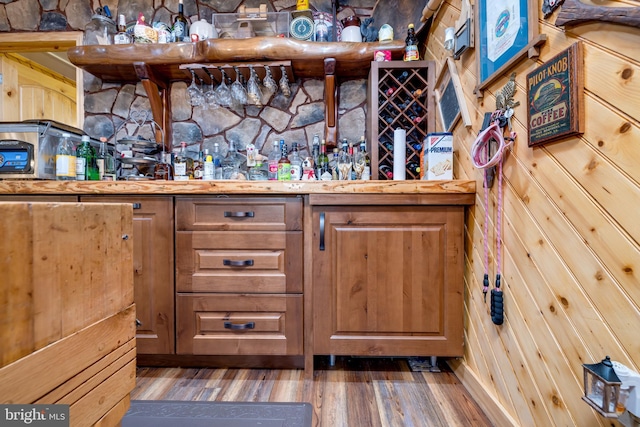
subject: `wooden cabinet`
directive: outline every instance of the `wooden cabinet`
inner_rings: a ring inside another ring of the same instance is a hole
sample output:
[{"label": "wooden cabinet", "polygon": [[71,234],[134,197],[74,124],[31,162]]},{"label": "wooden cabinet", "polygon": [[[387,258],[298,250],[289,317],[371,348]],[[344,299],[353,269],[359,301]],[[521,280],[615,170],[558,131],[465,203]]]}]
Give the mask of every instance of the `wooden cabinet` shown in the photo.
[{"label": "wooden cabinet", "polygon": [[408,356],[461,356],[463,351],[463,261],[464,205],[424,205],[424,201],[409,197],[379,197],[373,200],[366,196],[330,197],[328,201],[311,199],[312,205],[313,333],[313,353],[320,355]]},{"label": "wooden cabinet", "polygon": [[81,196],[81,202],[120,203],[129,203],[133,204],[134,280],[134,300],[136,304],[136,318],[140,322],[137,329],[136,342],[138,354],[175,354],[174,279],[174,217],[173,198],[162,196],[99,196]]},{"label": "wooden cabinet", "polygon": [[177,353],[185,355],[302,355],[302,302],[303,271],[302,198],[297,196],[287,197],[254,196],[250,197],[221,196],[217,197],[177,197],[176,202],[176,247]]},{"label": "wooden cabinet", "polygon": [[435,107],[433,89],[435,82],[435,63],[431,61],[388,61],[386,62],[372,62],[368,83],[367,129],[371,131],[369,138],[371,142],[372,179],[386,180],[390,178],[378,169],[383,164],[393,169],[393,155],[394,131],[399,128],[406,130],[406,179],[419,179],[420,154],[424,139],[428,132],[435,132]]}]

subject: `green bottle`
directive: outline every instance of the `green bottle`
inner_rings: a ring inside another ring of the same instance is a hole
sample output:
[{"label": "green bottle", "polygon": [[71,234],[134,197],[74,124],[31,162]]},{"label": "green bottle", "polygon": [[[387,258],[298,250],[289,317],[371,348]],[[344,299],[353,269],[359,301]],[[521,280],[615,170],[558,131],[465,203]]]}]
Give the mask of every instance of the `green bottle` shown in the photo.
[{"label": "green bottle", "polygon": [[97,164],[96,153],[95,149],[91,145],[89,136],[83,135],[81,139],[81,143],[76,152],[76,180],[99,180],[100,176]]}]

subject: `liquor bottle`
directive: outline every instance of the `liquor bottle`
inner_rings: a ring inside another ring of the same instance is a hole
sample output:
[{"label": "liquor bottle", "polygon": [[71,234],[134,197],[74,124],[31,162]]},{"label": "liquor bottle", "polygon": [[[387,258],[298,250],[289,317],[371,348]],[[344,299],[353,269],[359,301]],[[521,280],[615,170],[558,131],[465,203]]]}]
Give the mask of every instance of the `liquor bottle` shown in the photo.
[{"label": "liquor bottle", "polygon": [[76,180],[99,180],[99,173],[96,161],[96,154],[95,150],[90,143],[90,137],[84,134],[81,138],[81,143],[76,152]]},{"label": "liquor bottle", "polygon": [[120,13],[117,28],[117,32],[114,36],[114,44],[129,44],[133,42],[132,36],[127,32],[125,15],[121,14]]},{"label": "liquor bottle", "polygon": [[291,166],[290,168],[291,180],[300,180],[302,177],[302,159],[299,154],[298,143],[293,141],[292,146],[292,152],[289,158]]},{"label": "liquor bottle", "polygon": [[348,142],[348,153],[351,160],[351,170],[349,175],[349,180],[356,180],[356,177],[357,173],[355,169],[355,161],[357,154],[358,149],[356,145],[355,147],[352,142]]},{"label": "liquor bottle", "polygon": [[57,147],[55,159],[56,159],[56,180],[76,180],[76,150],[75,146],[71,140],[71,135],[68,133],[63,133],[60,141]]},{"label": "liquor bottle", "polygon": [[291,181],[291,163],[287,156],[288,148],[286,144],[282,144],[281,156],[278,162],[277,171],[277,179],[280,181]]},{"label": "liquor bottle", "polygon": [[213,180],[220,180],[223,178],[222,173],[222,157],[220,153],[219,143],[214,143],[212,158],[213,164]]},{"label": "liquor bottle", "polygon": [[314,134],[312,142],[312,149],[311,153],[314,167],[315,175],[317,179],[320,179],[321,173],[322,173],[319,168],[320,143],[320,138],[318,134]]},{"label": "liquor bottle", "polygon": [[181,142],[181,146],[180,150],[176,156],[174,160],[174,180],[180,180],[180,181],[189,179],[188,170],[188,157],[186,151],[186,142]]},{"label": "liquor bottle", "polygon": [[110,154],[106,143],[107,139],[105,137],[101,137],[99,151],[96,157],[96,162],[98,169],[99,180],[115,180],[116,178],[115,158]]},{"label": "liquor bottle", "polygon": [[326,152],[326,142],[323,138],[320,145],[320,152],[318,158],[318,168],[319,174],[317,175],[318,179],[322,178],[323,174],[329,172],[329,159]]},{"label": "liquor bottle", "polygon": [[389,166],[385,164],[381,164],[379,167],[379,171],[381,179],[387,179],[389,180],[393,179],[393,169]]},{"label": "liquor bottle", "polygon": [[229,141],[229,149],[226,157],[222,161],[222,179],[240,179],[242,159],[237,151],[234,141]]},{"label": "liquor bottle", "polygon": [[198,159],[194,160],[193,165],[193,179],[200,180],[202,180],[204,175],[204,152],[200,150],[198,157]]},{"label": "liquor bottle", "polygon": [[[214,166],[213,157],[206,152],[205,159],[203,166],[203,180],[213,180],[214,178]],[[206,149],[205,152],[207,151]]]},{"label": "liquor bottle", "polygon": [[163,151],[160,156],[160,160],[156,164],[154,167],[154,180],[174,180],[173,167],[171,161],[171,153],[166,153]]},{"label": "liquor bottle", "polygon": [[351,157],[348,151],[348,143],[346,139],[343,139],[342,148],[338,156],[338,180],[351,180],[352,161]]},{"label": "liquor bottle", "polygon": [[404,61],[415,61],[419,60],[418,40],[415,34],[415,29],[413,23],[408,25],[408,29],[407,36],[405,40],[405,48]]},{"label": "liquor bottle", "polygon": [[338,160],[340,152],[338,148],[336,147],[334,148],[333,149],[333,154],[330,160],[329,161],[329,166],[332,177],[332,180],[339,180]]},{"label": "liquor bottle", "polygon": [[174,37],[176,42],[190,41],[189,36],[189,27],[187,19],[184,15],[184,11],[183,0],[179,0],[178,10],[178,14],[175,18],[172,30]]},{"label": "liquor bottle", "polygon": [[268,156],[268,180],[278,180],[278,162],[280,158],[279,142],[277,140],[273,140],[272,149]]},{"label": "liquor bottle", "polygon": [[364,136],[362,136],[359,145],[359,149],[358,153],[354,162],[354,168],[357,174],[355,179],[362,180],[370,180],[370,159],[367,153],[366,148],[366,142]]}]

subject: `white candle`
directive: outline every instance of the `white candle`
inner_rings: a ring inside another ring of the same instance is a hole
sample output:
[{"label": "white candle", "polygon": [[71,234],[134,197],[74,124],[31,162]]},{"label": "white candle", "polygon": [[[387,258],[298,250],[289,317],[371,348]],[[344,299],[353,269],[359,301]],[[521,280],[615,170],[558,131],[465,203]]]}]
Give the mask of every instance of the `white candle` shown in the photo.
[{"label": "white candle", "polygon": [[406,130],[399,128],[394,131],[394,141],[393,164],[393,180],[406,180]]}]

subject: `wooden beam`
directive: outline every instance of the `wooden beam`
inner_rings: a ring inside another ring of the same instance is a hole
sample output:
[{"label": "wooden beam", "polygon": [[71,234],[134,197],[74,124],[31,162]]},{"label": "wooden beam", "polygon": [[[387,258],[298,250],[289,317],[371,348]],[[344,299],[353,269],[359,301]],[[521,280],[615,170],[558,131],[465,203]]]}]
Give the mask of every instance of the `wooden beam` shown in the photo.
[{"label": "wooden beam", "polygon": [[592,21],[602,21],[631,26],[640,28],[640,7],[612,7],[589,5],[584,4],[579,0],[565,0],[557,17],[555,23],[556,26],[570,26]]}]

